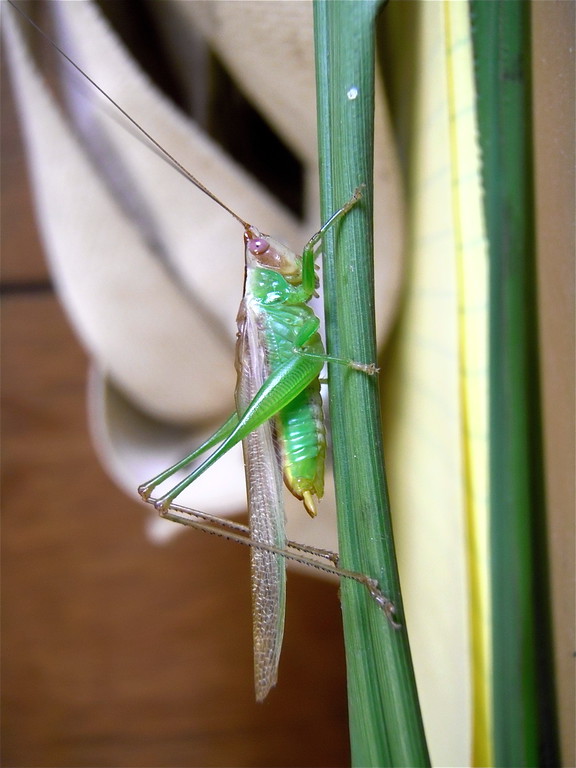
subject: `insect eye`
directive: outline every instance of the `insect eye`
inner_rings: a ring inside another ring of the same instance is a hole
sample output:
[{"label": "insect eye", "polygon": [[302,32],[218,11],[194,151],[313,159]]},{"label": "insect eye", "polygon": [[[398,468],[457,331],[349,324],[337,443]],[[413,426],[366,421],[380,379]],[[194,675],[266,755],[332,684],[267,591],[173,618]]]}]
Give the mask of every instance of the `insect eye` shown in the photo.
[{"label": "insect eye", "polygon": [[269,247],[268,241],[263,238],[259,238],[255,239],[250,239],[247,244],[250,251],[253,255],[257,256],[263,254]]}]

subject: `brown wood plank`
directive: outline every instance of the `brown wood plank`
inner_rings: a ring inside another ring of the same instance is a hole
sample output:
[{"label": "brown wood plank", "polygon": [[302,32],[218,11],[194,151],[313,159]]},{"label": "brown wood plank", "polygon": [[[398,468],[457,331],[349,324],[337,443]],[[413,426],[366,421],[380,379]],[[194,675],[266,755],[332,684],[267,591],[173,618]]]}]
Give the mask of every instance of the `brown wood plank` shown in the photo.
[{"label": "brown wood plank", "polygon": [[2,208],[2,226],[0,230],[1,270],[2,284],[33,283],[48,280],[48,272],[43,256],[41,244],[33,218],[33,204],[16,110],[11,93],[7,67],[4,66],[0,96],[1,123],[0,136],[0,200]]},{"label": "brown wood plank", "polygon": [[255,705],[252,686],[250,606],[247,551],[228,542],[189,531],[162,548],[150,544],[143,534],[144,508],[118,491],[102,472],[93,453],[85,427],[85,362],[52,296],[5,298],[2,309],[3,351],[3,666],[3,755],[5,766],[344,765],[348,759],[344,668],[336,587],[298,574],[290,576],[287,633],[278,686],[263,705]]}]

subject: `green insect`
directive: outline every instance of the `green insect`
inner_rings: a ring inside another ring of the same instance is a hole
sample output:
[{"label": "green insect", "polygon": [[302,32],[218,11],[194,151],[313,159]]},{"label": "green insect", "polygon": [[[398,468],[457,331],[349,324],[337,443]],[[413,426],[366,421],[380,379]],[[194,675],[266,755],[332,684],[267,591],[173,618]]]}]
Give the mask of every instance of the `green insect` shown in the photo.
[{"label": "green insect", "polygon": [[[238,316],[236,411],[207,441],[189,455],[139,488],[142,497],[149,502],[155,488],[208,451],[218,446],[205,460],[162,497],[153,500],[154,506],[166,517],[178,495],[237,443],[243,441],[250,523],[248,543],[252,544],[252,579],[256,696],[262,700],[276,680],[283,630],[285,594],[285,554],[284,507],[282,497],[282,474],[287,487],[303,504],[311,518],[317,515],[317,499],[323,496],[326,440],[319,379],[322,368],[327,361],[341,363],[370,375],[377,373],[374,365],[336,359],[325,354],[319,331],[320,321],[308,304],[318,287],[315,266],[316,248],[325,232],[346,214],[361,198],[361,189],[308,241],[301,257],[276,240],[245,223],[245,278],[244,293]],[[392,608],[379,593],[375,584],[360,574],[352,575],[335,567],[335,572],[364,582],[390,613]]]},{"label": "green insect", "polygon": [[[256,698],[262,701],[276,681],[284,626],[286,571],[285,562],[289,558],[362,583],[385,612],[392,626],[396,627],[393,603],[381,592],[376,581],[366,575],[338,568],[336,554],[286,541],[282,481],[303,504],[311,518],[317,515],[317,500],[323,496],[326,441],[319,377],[325,362],[341,363],[370,376],[377,372],[375,365],[334,358],[325,353],[319,331],[320,321],[308,304],[317,289],[315,258],[322,236],[348,213],[361,199],[361,188],[337,211],[306,244],[301,256],[240,218],[186,169],[149,134],[42,31],[38,30],[58,52],[148,140],[178,171],[243,225],[245,245],[245,273],[244,292],[238,316],[236,411],[206,442],[187,456],[137,489],[144,500],[153,504],[163,517],[198,529],[221,535],[251,546],[255,676]],[[241,440],[244,449],[250,528],[178,505],[175,501],[181,492]],[[210,456],[160,498],[152,497],[158,486],[211,450]]]}]

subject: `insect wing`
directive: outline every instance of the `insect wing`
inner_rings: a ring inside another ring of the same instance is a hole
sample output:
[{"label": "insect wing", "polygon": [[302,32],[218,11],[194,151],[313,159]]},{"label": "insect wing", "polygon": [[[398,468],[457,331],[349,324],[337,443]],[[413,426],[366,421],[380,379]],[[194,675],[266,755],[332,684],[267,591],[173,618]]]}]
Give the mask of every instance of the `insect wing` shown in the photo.
[{"label": "insect wing", "polygon": [[[282,556],[252,547],[251,552],[255,686],[257,701],[263,700],[276,681],[284,628],[286,577],[285,561]],[[272,421],[270,420],[244,438],[243,445],[251,536],[254,540],[285,549],[285,526],[282,475]],[[257,311],[247,294],[243,301],[239,317],[239,335],[237,355],[238,379],[236,401],[239,414],[246,409],[266,379],[268,372],[265,356],[265,343]]]}]

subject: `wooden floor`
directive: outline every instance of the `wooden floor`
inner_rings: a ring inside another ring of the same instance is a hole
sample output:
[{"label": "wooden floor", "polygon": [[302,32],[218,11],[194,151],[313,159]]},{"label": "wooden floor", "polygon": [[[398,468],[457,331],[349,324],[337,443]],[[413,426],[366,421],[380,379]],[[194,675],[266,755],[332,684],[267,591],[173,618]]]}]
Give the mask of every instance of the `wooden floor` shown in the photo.
[{"label": "wooden floor", "polygon": [[85,418],[86,361],[49,286],[35,229],[15,121],[4,78],[2,197],[2,454],[3,476],[2,505],[2,765],[13,766],[337,766],[349,763],[344,667],[337,588],[318,579],[290,575],[287,627],[279,684],[264,704],[256,706],[253,694],[248,555],[244,548],[190,531],[163,547],[154,546],[144,537],[144,508],[126,498],[103,473],[90,445]]}]

